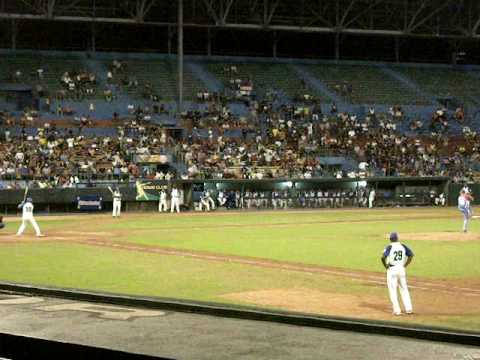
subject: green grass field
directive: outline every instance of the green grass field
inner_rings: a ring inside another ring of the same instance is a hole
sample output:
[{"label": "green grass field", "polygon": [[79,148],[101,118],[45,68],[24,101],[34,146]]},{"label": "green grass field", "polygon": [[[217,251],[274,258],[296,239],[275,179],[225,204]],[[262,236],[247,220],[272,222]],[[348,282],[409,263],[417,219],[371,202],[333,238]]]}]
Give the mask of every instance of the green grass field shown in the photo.
[{"label": "green grass field", "polygon": [[[480,225],[475,219],[467,236],[460,232],[462,218],[456,209],[429,209],[395,209],[209,213],[205,214],[124,214],[121,219],[113,219],[107,215],[83,215],[36,218],[47,238],[37,239],[31,233],[19,238],[13,237],[20,219],[8,219],[8,226],[0,232],[0,280],[5,281],[131,294],[217,302],[322,314],[416,323],[480,331]],[[415,312],[414,316],[392,317],[382,266],[379,260],[383,249],[388,243],[385,235],[396,230],[416,254],[408,273]]]}]

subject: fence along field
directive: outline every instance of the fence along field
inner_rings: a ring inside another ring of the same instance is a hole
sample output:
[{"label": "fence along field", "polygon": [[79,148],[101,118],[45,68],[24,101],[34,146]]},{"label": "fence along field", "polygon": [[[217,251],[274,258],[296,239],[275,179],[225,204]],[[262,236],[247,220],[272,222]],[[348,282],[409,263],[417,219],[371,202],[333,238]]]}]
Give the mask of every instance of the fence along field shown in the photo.
[{"label": "fence along field", "polygon": [[[0,232],[0,279],[6,281],[142,295],[220,302],[319,314],[415,323],[480,331],[480,266],[475,255],[480,253],[480,227],[475,219],[468,234],[461,233],[462,218],[456,209],[408,208],[400,209],[305,211],[216,212],[207,214],[187,213],[178,215],[127,213],[114,220],[108,215],[81,215],[37,217],[46,238],[37,239],[30,228],[24,237],[14,237],[19,223],[19,218],[6,218],[7,227]],[[401,239],[415,251],[414,261],[407,271],[415,312],[414,316],[393,317],[380,258],[383,249],[388,243],[386,236],[391,231],[398,231]]]}]

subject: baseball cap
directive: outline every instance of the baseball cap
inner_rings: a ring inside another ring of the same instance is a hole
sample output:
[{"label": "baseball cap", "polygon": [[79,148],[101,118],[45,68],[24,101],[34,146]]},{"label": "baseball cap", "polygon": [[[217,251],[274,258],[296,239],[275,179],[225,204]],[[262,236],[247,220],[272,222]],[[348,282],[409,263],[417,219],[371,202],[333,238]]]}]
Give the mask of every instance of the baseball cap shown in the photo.
[{"label": "baseball cap", "polygon": [[394,232],[390,233],[390,241],[398,241],[398,234],[397,232]]}]

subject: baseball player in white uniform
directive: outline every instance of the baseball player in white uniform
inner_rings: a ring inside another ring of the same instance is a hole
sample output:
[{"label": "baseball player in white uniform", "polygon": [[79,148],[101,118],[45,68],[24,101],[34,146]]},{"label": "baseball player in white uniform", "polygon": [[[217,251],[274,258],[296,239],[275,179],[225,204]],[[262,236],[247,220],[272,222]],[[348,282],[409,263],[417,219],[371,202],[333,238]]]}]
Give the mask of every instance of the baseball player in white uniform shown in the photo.
[{"label": "baseball player in white uniform", "polygon": [[239,209],[243,208],[243,201],[242,194],[239,190],[235,191],[235,206],[238,210]]},{"label": "baseball player in white uniform", "polygon": [[436,206],[445,206],[446,204],[446,200],[445,195],[446,194],[442,193],[438,196],[434,198],[436,199],[434,201]]},{"label": "baseball player in white uniform", "polygon": [[210,207],[210,203],[208,200],[208,192],[206,191],[204,191],[201,196],[200,199],[200,210],[201,210],[205,209],[208,213],[211,209]]},{"label": "baseball player in white uniform", "polygon": [[22,235],[26,227],[28,221],[32,225],[35,231],[37,237],[42,237],[44,236],[41,232],[39,227],[33,215],[34,206],[31,198],[27,198],[26,201],[19,204],[18,208],[23,210],[22,211],[22,222],[19,229],[18,230],[16,235],[18,236]]},{"label": "baseball player in white uniform", "polygon": [[175,187],[173,187],[171,191],[171,207],[170,212],[172,213],[176,210],[178,214],[180,211],[180,194],[179,190]]},{"label": "baseball player in white uniform", "polygon": [[289,194],[287,190],[283,191],[285,192],[279,193],[279,197],[277,201],[277,206],[278,208],[287,209],[288,206]]},{"label": "baseball player in white uniform", "polygon": [[224,193],[223,191],[220,191],[218,195],[218,197],[219,207],[223,207],[226,206],[227,198]]},{"label": "baseball player in white uniform", "polygon": [[389,292],[389,296],[393,307],[393,315],[401,315],[401,310],[398,299],[397,287],[399,289],[406,314],[413,314],[413,309],[406,279],[406,268],[412,260],[414,255],[412,251],[405,245],[400,243],[396,232],[392,232],[390,235],[390,240],[391,244],[386,247],[381,258],[383,264],[387,271],[387,284]]},{"label": "baseball player in white uniform", "polygon": [[368,206],[369,208],[373,208],[373,207],[375,200],[376,194],[374,189],[372,189],[369,194],[368,199]]},{"label": "baseball player in white uniform", "polygon": [[468,231],[468,227],[469,221],[473,214],[470,204],[471,201],[473,201],[473,198],[470,193],[465,190],[465,188],[463,188],[460,193],[459,197],[458,198],[458,208],[460,212],[462,212],[464,220],[463,225],[463,232],[467,232]]},{"label": "baseball player in white uniform", "polygon": [[163,189],[162,189],[159,194],[159,204],[158,211],[161,212],[167,211],[167,194],[165,190]]},{"label": "baseball player in white uniform", "polygon": [[208,190],[205,192],[205,196],[206,200],[209,204],[209,209],[211,210],[215,210],[215,203],[212,197],[210,192]]},{"label": "baseball player in white uniform", "polygon": [[281,203],[280,195],[278,191],[273,191],[271,194],[271,201],[273,208],[274,209],[276,210],[277,208]]},{"label": "baseball player in white uniform", "polygon": [[247,207],[245,208],[250,209],[252,204],[252,193],[248,189],[244,194],[243,198],[245,203],[244,207]]},{"label": "baseball player in white uniform", "polygon": [[109,186],[108,188],[112,194],[113,202],[112,217],[120,217],[121,209],[121,203],[122,195],[118,187],[115,188],[115,190],[111,190],[113,189]]}]

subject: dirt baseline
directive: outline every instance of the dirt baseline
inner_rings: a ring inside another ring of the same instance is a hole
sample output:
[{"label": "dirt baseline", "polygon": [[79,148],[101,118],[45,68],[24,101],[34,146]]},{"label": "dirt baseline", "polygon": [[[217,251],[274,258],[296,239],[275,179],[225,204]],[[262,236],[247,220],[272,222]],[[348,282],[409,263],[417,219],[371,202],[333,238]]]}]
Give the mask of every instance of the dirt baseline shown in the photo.
[{"label": "dirt baseline", "polygon": [[471,233],[455,232],[451,232],[433,232],[411,233],[402,233],[400,236],[400,241],[406,240],[404,241],[412,240],[441,242],[444,241],[480,241],[480,234],[476,233]]},{"label": "dirt baseline", "polygon": [[[29,235],[20,238],[13,235],[0,235],[0,244],[6,244],[14,242],[18,244],[28,244],[32,242],[67,242],[90,246],[112,248],[114,249],[163,255],[186,257],[201,260],[225,262],[260,267],[313,274],[320,274],[335,277],[342,277],[372,285],[385,287],[385,275],[381,273],[316,265],[274,260],[261,258],[214,253],[210,252],[178,249],[157,246],[143,245],[122,241],[107,240],[115,233],[78,231],[59,231],[49,233],[48,237],[40,238]],[[458,281],[421,279],[411,277],[409,281],[409,286],[415,289],[455,294],[461,294],[467,296],[480,297],[480,284],[466,283],[460,287]],[[446,233],[454,237],[457,233]],[[417,239],[417,234],[411,234]],[[460,234],[460,236],[471,234]]]}]

